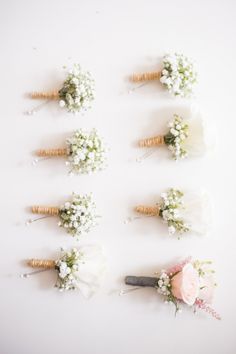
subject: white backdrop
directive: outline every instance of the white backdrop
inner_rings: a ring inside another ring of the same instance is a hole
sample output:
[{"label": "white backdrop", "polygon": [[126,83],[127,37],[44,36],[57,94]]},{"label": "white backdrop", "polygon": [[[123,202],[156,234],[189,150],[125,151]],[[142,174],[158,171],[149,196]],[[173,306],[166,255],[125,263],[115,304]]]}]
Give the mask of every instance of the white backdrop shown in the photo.
[{"label": "white backdrop", "polygon": [[[1,150],[1,194],[0,295],[0,353],[5,354],[87,354],[156,353],[207,354],[232,354],[236,353],[235,330],[235,255],[235,159],[234,144],[236,124],[235,105],[236,56],[235,45],[235,2],[231,0],[166,1],[136,0],[103,1],[21,0],[1,0],[0,4],[1,52],[1,115],[2,119]],[[214,129],[218,128],[218,147],[211,158],[194,160],[176,164],[161,152],[139,164],[134,160],[144,152],[135,146],[138,139],[163,131],[165,123],[173,111],[186,109],[186,102],[172,98],[156,84],[151,84],[131,94],[127,92],[130,86],[126,79],[128,74],[158,67],[161,56],[169,51],[179,51],[194,58],[198,66],[199,80],[197,97],[193,103],[199,105]],[[72,247],[76,243],[56,226],[56,219],[47,219],[27,227],[23,224],[30,216],[27,207],[33,204],[59,204],[73,191],[93,193],[102,218],[99,226],[81,240],[81,244],[103,244],[107,255],[108,271],[100,292],[91,299],[86,301],[79,293],[58,293],[53,287],[56,275],[47,271],[27,280],[19,278],[19,274],[27,270],[23,260],[33,257],[54,257],[60,246]],[[187,255],[213,259],[218,281],[214,305],[223,318],[221,322],[210,318],[203,312],[195,316],[187,309],[175,319],[173,307],[164,305],[153,289],[144,289],[119,298],[118,291],[124,287],[123,279],[126,274],[152,274],[160,267]],[[179,240],[166,236],[164,227],[154,220],[142,220],[126,225],[122,222],[132,214],[133,205],[151,202],[165,189],[172,186],[187,189],[207,189],[215,206],[213,232],[206,238],[189,237]],[[108,169],[96,175],[68,177],[66,167],[61,160],[41,162],[37,167],[32,166],[32,152],[38,148],[60,146],[71,132],[78,127],[97,128],[105,138],[110,148]],[[34,107],[35,103],[24,96],[31,90],[51,89],[56,88],[63,78],[62,66],[78,62],[92,73],[96,81],[96,102],[85,116],[72,116],[52,102],[33,117],[23,115],[24,110]]]}]

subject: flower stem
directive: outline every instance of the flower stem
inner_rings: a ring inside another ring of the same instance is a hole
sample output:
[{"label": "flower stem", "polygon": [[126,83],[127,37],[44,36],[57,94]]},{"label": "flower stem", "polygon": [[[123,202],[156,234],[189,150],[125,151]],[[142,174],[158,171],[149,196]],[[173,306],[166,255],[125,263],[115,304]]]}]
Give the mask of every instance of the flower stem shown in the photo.
[{"label": "flower stem", "polygon": [[125,284],[134,286],[151,287],[156,287],[158,282],[158,278],[154,277],[138,276],[140,277],[134,276],[126,276],[125,279]]}]

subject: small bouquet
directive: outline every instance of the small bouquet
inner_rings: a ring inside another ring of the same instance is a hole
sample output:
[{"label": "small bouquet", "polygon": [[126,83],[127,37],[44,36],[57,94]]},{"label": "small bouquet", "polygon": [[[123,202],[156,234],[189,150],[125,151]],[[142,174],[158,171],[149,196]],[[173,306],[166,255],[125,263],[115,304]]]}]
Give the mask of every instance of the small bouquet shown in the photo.
[{"label": "small bouquet", "polygon": [[[92,195],[81,195],[73,193],[72,196],[72,200],[68,201],[63,205],[59,207],[51,206],[52,207],[38,206],[32,206],[31,209],[32,213],[37,214],[42,214],[47,216],[42,217],[58,216],[59,218],[58,226],[62,227],[66,230],[68,234],[78,239],[82,234],[87,233],[97,224],[97,220],[99,216],[96,213],[96,206],[92,199]],[[41,218],[33,220],[28,220],[27,224],[31,223],[42,218]]]},{"label": "small bouquet", "polygon": [[[80,129],[75,131],[72,137],[67,139],[65,148],[49,149],[41,149],[36,151],[36,155],[39,157],[49,158],[54,157],[67,157],[66,165],[70,166],[70,174],[86,174],[99,171],[105,168],[106,162],[106,149],[103,140],[99,135],[95,129],[94,129],[89,132]],[[36,163],[39,160],[35,160]]]},{"label": "small bouquet", "polygon": [[190,97],[193,93],[193,88],[197,80],[197,74],[193,64],[191,60],[182,54],[175,53],[173,54],[168,54],[163,57],[163,67],[161,71],[143,73],[141,74],[133,74],[130,78],[132,82],[139,82],[148,81],[159,80],[162,85],[172,94],[176,96],[185,97]]},{"label": "small bouquet", "polygon": [[59,258],[55,260],[47,259],[31,259],[26,262],[28,266],[38,270],[28,273],[22,274],[21,277],[26,278],[33,274],[52,269],[56,270],[57,276],[55,287],[59,289],[59,291],[74,290],[79,290],[85,297],[89,297],[99,288],[105,269],[105,258],[101,248],[97,246],[84,246],[79,249],[73,248],[69,251],[61,250],[61,254]]},{"label": "small bouquet", "polygon": [[191,193],[184,194],[183,192],[177,189],[171,188],[166,192],[161,194],[160,202],[153,206],[148,206],[140,205],[134,208],[136,212],[149,216],[156,216],[161,218],[168,227],[168,231],[170,235],[177,234],[179,235],[191,232],[199,235],[203,235],[207,233],[209,228],[211,215],[209,202],[207,196],[202,193],[198,195]]},{"label": "small bouquet", "polygon": [[207,132],[205,128],[204,123],[199,113],[195,113],[190,119],[184,119],[175,113],[173,119],[169,122],[168,127],[168,132],[164,135],[158,135],[150,138],[139,140],[139,147],[144,147],[151,148],[166,145],[171,152],[174,160],[178,160],[183,159],[189,157],[196,157],[204,155],[208,149],[208,145]]},{"label": "small bouquet", "polygon": [[94,99],[94,81],[91,76],[90,72],[82,70],[79,64],[74,64],[73,68],[69,71],[61,89],[50,92],[34,92],[30,94],[30,98],[37,99],[58,100],[60,107],[66,107],[68,111],[76,114],[82,111],[86,111],[87,109],[91,107],[91,103]]},{"label": "small bouquet", "polygon": [[[192,260],[191,257],[167,270],[161,270],[161,272],[157,272],[157,276],[153,277],[139,276],[125,276],[125,284],[140,287],[152,287],[156,289],[159,294],[163,296],[165,301],[175,305],[176,313],[180,311],[181,304],[185,304],[194,309],[194,313],[198,309],[202,309],[213,316],[215,318],[219,320],[221,319],[214,309],[209,306],[212,302],[214,289],[216,285],[214,278],[214,272],[210,267],[212,261],[206,261]],[[122,294],[131,290],[123,290]]]}]

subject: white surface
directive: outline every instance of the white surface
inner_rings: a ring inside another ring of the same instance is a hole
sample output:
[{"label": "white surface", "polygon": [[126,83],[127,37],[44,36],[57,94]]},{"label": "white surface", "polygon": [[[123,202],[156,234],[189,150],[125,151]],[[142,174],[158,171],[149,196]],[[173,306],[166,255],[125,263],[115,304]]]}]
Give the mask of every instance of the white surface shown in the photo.
[{"label": "white surface", "polygon": [[[177,353],[186,354],[232,354],[236,353],[235,330],[235,255],[235,158],[234,145],[236,124],[235,109],[235,16],[236,6],[234,0],[166,1],[58,1],[7,0],[0,3],[1,51],[1,115],[2,119],[1,150],[1,232],[0,261],[1,296],[0,353],[5,354],[75,354]],[[135,147],[137,139],[148,136],[164,128],[165,121],[182,101],[173,99],[156,84],[150,84],[132,94],[126,94],[129,87],[125,77],[132,72],[153,69],[166,51],[180,51],[196,59],[199,71],[199,84],[196,102],[200,105],[212,126],[218,125],[219,141],[217,152],[210,159],[189,161],[177,164],[164,158],[165,153],[158,153],[141,164],[135,163],[135,158],[141,155],[143,151]],[[101,224],[80,242],[104,244],[109,264],[108,272],[101,292],[88,301],[77,293],[59,294],[53,287],[55,274],[48,272],[26,280],[18,278],[19,273],[27,270],[22,261],[30,257],[54,257],[60,245],[68,247],[76,244],[57,227],[55,219],[39,222],[27,228],[23,223],[31,216],[26,208],[33,204],[55,204],[65,200],[72,190],[80,192],[93,192],[102,217]],[[144,289],[122,297],[117,296],[119,289],[124,288],[123,277],[127,274],[151,274],[160,267],[188,254],[201,258],[212,258],[217,272],[218,284],[214,304],[215,309],[222,315],[223,320],[219,322],[202,313],[196,316],[186,309],[175,319],[173,307],[166,306],[152,289]],[[208,238],[190,237],[179,241],[165,236],[164,227],[154,220],[140,220],[125,226],[123,222],[132,212],[133,206],[141,202],[153,202],[162,190],[174,185],[183,188],[193,189],[206,188],[215,204],[213,232]],[[69,178],[63,161],[46,161],[33,168],[31,152],[38,148],[57,146],[76,127],[98,128],[110,146],[109,169],[96,175]],[[93,109],[83,117],[73,117],[52,103],[34,116],[23,116],[22,111],[34,107],[35,103],[24,96],[27,91],[56,88],[62,77],[62,66],[76,61],[91,71],[96,80],[97,95]]]}]

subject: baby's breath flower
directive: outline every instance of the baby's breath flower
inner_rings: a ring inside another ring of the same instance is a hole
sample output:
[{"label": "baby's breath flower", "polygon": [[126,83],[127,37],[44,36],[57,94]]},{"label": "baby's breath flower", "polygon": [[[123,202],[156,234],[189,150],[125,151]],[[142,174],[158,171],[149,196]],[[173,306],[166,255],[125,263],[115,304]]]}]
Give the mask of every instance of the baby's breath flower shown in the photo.
[{"label": "baby's breath flower", "polygon": [[65,228],[67,232],[73,236],[77,237],[84,233],[89,232],[92,227],[96,225],[96,219],[99,217],[96,214],[96,208],[95,204],[92,200],[91,195],[78,195],[73,193],[71,202],[67,202],[60,208],[59,213],[60,221],[59,226]]},{"label": "baby's breath flower", "polygon": [[211,268],[212,262],[213,261],[203,261],[195,260],[193,263],[194,268],[198,271],[199,275],[199,276],[203,277],[211,275],[215,273],[215,271]]},{"label": "baby's breath flower", "polygon": [[78,281],[77,276],[77,272],[80,266],[80,265],[83,261],[83,256],[81,252],[80,252],[75,248],[73,248],[70,252],[66,252],[62,250],[62,254],[60,258],[56,261],[56,268],[58,271],[58,277],[57,282],[55,286],[61,291],[68,290],[73,290],[77,288],[77,283]]},{"label": "baby's breath flower", "polygon": [[188,136],[188,128],[189,130],[188,124],[184,121],[182,117],[181,117],[176,114],[174,114],[174,118],[169,124],[170,129],[168,133],[164,136],[164,141],[165,143],[171,151],[175,160],[178,160],[179,158],[183,158],[187,157],[187,151],[183,148],[182,144],[186,139]]},{"label": "baby's breath flower", "polygon": [[104,145],[103,141],[94,128],[91,132],[86,132],[81,129],[75,131],[74,135],[66,141],[68,154],[69,157],[67,163],[72,167],[70,172],[75,173],[88,173],[97,171],[101,170],[105,167],[106,157],[106,149]]},{"label": "baby's breath flower", "polygon": [[157,286],[158,292],[159,293],[164,296],[168,296],[167,297],[171,294],[170,289],[171,288],[170,279],[169,275],[165,272],[162,272],[159,277],[158,280]]},{"label": "baby's breath flower", "polygon": [[76,113],[84,110],[85,111],[90,108],[90,104],[94,99],[94,81],[92,78],[90,73],[82,71],[79,64],[74,64],[73,69],[69,71],[68,75],[63,85],[62,89],[59,90],[59,96],[60,100],[59,103],[60,107],[66,106],[69,112]]},{"label": "baby's breath flower", "polygon": [[184,194],[180,191],[175,189],[170,189],[167,193],[163,193],[161,197],[161,201],[159,205],[160,206],[160,210],[159,214],[163,219],[166,224],[167,222],[169,234],[173,234],[177,232],[182,233],[186,232],[190,230],[188,225],[178,216],[179,212],[179,208],[180,210],[183,206],[183,202],[182,199]]},{"label": "baby's breath flower", "polygon": [[160,81],[168,90],[168,91],[176,96],[187,97],[192,95],[193,87],[197,80],[197,75],[192,62],[185,56],[181,54],[176,53],[171,55],[169,54],[165,55],[163,59],[163,69],[161,73]]}]

